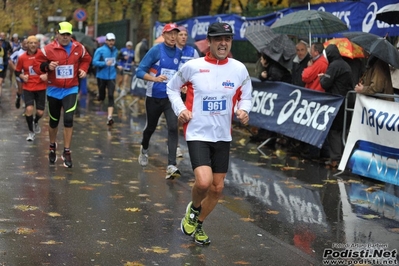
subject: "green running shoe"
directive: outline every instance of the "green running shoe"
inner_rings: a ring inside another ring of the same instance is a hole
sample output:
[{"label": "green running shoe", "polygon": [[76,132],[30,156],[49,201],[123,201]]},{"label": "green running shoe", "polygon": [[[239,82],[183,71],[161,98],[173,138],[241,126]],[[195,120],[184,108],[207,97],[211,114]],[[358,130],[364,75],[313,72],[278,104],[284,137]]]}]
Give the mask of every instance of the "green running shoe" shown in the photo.
[{"label": "green running shoe", "polygon": [[198,217],[200,213],[199,211],[196,211],[191,208],[192,206],[192,202],[190,202],[187,206],[186,210],[186,214],[184,218],[182,219],[181,224],[181,229],[184,234],[192,236],[195,231],[198,224]]},{"label": "green running shoe", "polygon": [[194,239],[197,244],[202,245],[208,245],[210,244],[210,240],[209,238],[204,231],[202,227],[202,224],[198,224],[194,234]]}]

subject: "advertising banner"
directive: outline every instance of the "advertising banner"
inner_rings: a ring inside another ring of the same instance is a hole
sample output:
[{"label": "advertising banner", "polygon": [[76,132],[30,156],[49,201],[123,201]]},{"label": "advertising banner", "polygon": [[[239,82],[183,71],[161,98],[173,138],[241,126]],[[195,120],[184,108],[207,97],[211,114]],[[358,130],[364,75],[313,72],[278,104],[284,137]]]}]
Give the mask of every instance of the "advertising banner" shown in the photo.
[{"label": "advertising banner", "polygon": [[[372,33],[382,37],[388,34],[388,36],[399,36],[399,25],[392,25],[376,20],[376,15],[377,11],[389,4],[397,3],[397,0],[388,0],[380,1],[364,0],[362,1],[349,1],[333,3],[326,3],[309,6],[311,10],[317,10],[329,12],[341,19],[348,27],[349,31],[359,31]],[[308,9],[308,5],[298,6],[298,7],[282,9],[273,13],[262,16],[254,17],[245,17],[233,14],[223,14],[211,16],[201,16],[175,22],[179,25],[185,26],[190,34],[191,38],[196,41],[205,39],[209,24],[216,22],[225,22],[230,24],[233,28],[235,34],[233,40],[247,40],[244,36],[246,28],[250,25],[263,25],[270,26],[278,19],[286,15],[296,11]],[[164,23],[156,22],[154,32],[154,40],[161,35]],[[341,35],[333,34],[328,36],[320,36],[314,35],[314,37],[337,37]]]},{"label": "advertising banner", "polygon": [[338,168],[340,170],[350,169],[352,173],[390,183],[399,185],[399,124],[398,103],[374,98],[359,94],[357,96],[350,130],[344,152]]},{"label": "advertising banner", "polygon": [[253,106],[250,115],[250,125],[266,129],[310,144],[319,148],[321,148],[333,121],[344,99],[342,96],[319,92],[281,82],[252,82],[253,86]]}]

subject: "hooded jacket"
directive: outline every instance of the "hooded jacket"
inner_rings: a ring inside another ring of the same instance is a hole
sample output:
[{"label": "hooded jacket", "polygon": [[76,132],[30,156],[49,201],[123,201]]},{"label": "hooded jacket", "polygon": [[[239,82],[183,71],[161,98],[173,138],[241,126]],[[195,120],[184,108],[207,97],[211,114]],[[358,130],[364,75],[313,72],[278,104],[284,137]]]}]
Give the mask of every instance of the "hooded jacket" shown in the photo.
[{"label": "hooded jacket", "polygon": [[[346,96],[348,91],[353,90],[354,88],[351,69],[348,63],[343,60],[336,45],[332,44],[327,46],[325,50],[327,58],[329,65],[324,75],[320,79],[320,84],[324,90],[328,93],[337,94],[342,96]],[[342,131],[343,127],[343,121],[345,112],[345,108],[344,104],[342,104],[332,124],[331,129]]]},{"label": "hooded jacket", "polygon": [[325,50],[327,58],[329,65],[324,75],[320,79],[320,83],[325,92],[346,96],[348,91],[353,90],[355,85],[352,79],[352,72],[350,67],[348,63],[343,60],[336,45],[332,44],[327,46]]}]

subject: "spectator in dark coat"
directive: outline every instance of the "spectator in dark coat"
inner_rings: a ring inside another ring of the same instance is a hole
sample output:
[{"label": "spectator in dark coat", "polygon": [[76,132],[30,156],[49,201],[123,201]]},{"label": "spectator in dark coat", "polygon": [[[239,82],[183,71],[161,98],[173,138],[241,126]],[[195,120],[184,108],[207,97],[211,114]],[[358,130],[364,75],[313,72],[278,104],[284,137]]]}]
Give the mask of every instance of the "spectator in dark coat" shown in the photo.
[{"label": "spectator in dark coat", "polygon": [[265,69],[260,73],[259,78],[261,81],[280,81],[290,83],[291,81],[291,75],[289,71],[284,67],[282,66],[277,62],[272,59],[268,56],[262,52],[261,56],[260,61],[262,65]]},{"label": "spectator in dark coat", "polygon": [[296,55],[293,60],[293,64],[291,72],[292,76],[292,84],[295,85],[303,87],[305,86],[305,84],[302,80],[302,74],[303,70],[307,67],[308,62],[310,59],[310,55],[308,51],[308,45],[305,41],[301,41],[296,44]]},{"label": "spectator in dark coat", "polygon": [[[348,63],[343,60],[336,45],[334,44],[329,44],[325,50],[329,65],[325,73],[320,78],[320,84],[326,93],[337,94],[337,95],[346,96],[348,91],[352,90],[354,87],[351,68]],[[329,144],[330,159],[327,163],[332,167],[337,167],[343,152],[343,147],[342,136],[344,116],[345,111],[344,104],[342,104],[333,122],[327,137]]]}]

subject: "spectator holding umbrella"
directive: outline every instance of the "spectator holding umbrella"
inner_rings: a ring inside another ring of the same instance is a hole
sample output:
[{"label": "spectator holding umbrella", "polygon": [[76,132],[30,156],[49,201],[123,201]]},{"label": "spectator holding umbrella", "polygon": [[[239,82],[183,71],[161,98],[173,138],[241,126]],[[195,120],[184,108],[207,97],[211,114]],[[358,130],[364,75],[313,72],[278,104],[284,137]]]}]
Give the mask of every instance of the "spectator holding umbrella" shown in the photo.
[{"label": "spectator holding umbrella", "polygon": [[267,55],[265,53],[261,53],[260,61],[262,66],[263,66],[264,70],[260,73],[259,78],[262,81],[280,81],[290,83],[291,81],[291,75],[289,71],[284,67],[277,62],[272,59]]},{"label": "spectator holding umbrella", "polygon": [[[355,87],[355,92],[367,95],[372,95],[376,93],[393,94],[393,89],[390,70],[388,63],[387,63],[380,59],[375,56],[371,55],[367,62],[366,70],[363,76],[360,81]],[[393,98],[385,98],[386,100],[393,101]]]}]

